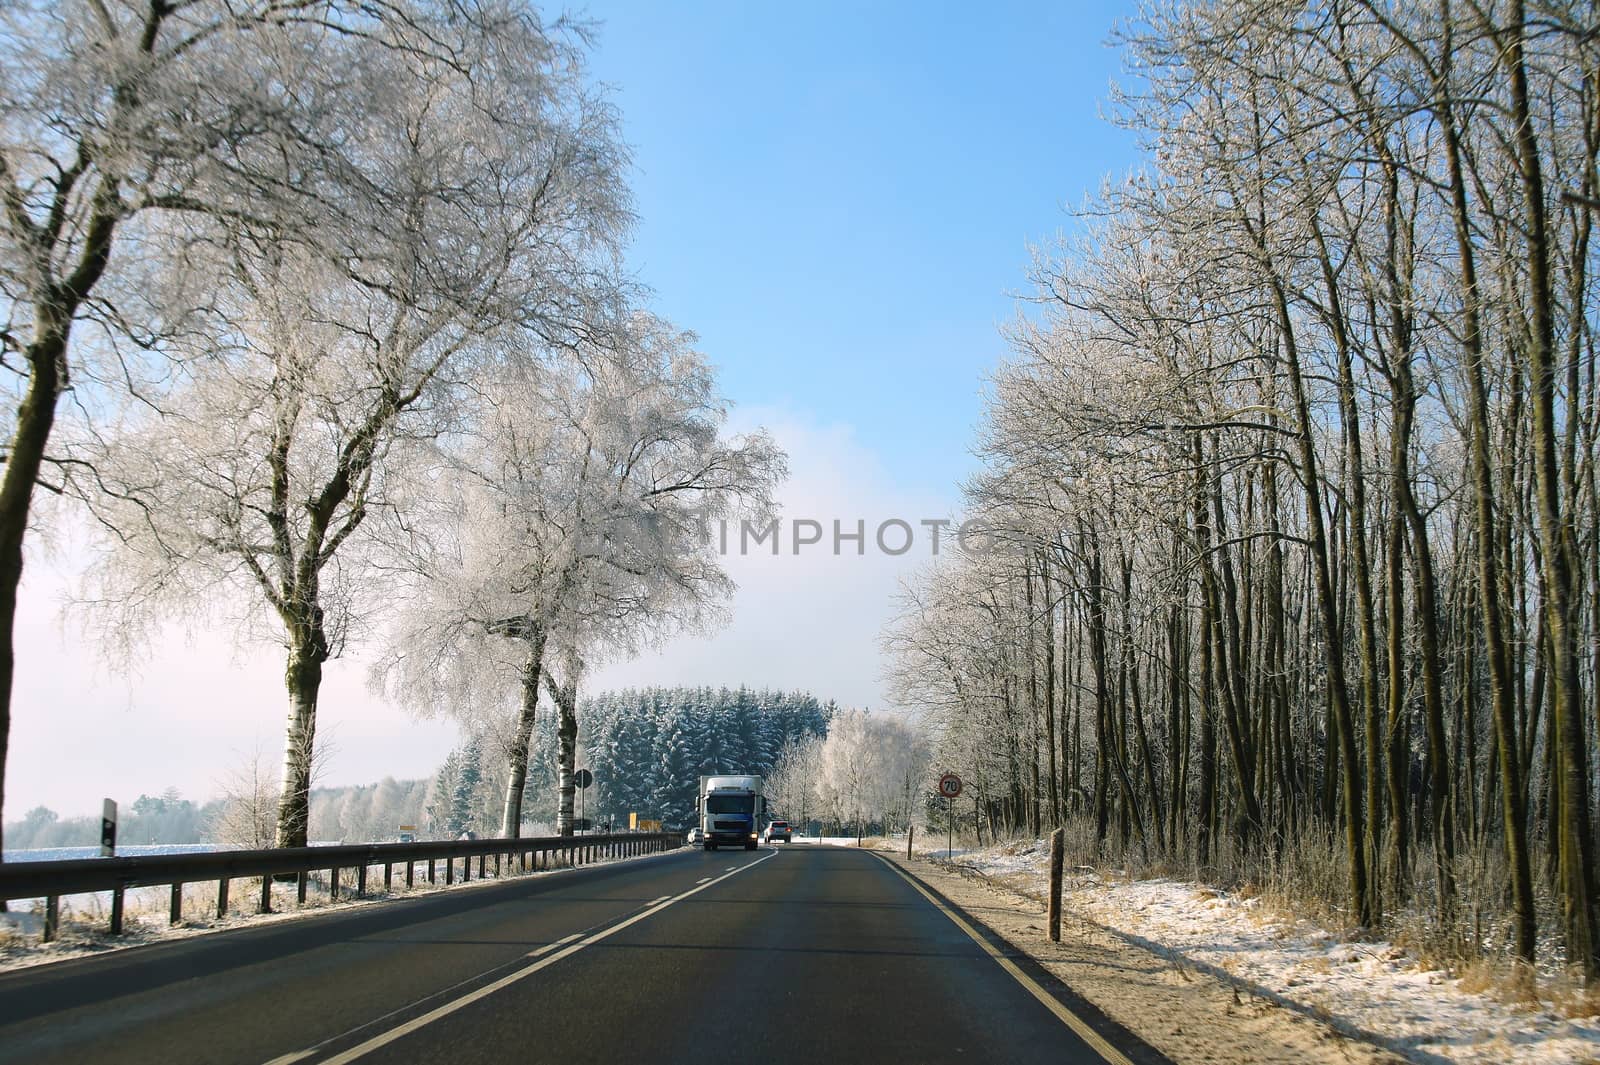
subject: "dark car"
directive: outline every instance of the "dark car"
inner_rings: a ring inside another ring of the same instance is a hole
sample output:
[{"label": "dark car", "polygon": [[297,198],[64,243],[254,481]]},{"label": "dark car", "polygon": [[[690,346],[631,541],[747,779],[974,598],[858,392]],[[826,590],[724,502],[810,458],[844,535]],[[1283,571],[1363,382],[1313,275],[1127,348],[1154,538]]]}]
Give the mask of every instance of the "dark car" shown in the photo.
[{"label": "dark car", "polygon": [[781,840],[786,843],[791,842],[791,830],[787,821],[775,820],[768,825],[766,834],[768,843]]}]

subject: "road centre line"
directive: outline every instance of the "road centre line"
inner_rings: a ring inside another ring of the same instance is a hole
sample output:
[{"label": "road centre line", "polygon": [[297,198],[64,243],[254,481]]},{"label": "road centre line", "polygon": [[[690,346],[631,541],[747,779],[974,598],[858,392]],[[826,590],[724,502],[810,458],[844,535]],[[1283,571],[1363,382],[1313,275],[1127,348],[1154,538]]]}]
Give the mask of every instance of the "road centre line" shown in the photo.
[{"label": "road centre line", "polygon": [[[730,867],[728,872],[675,896],[665,896],[633,916],[573,942],[556,952],[547,954],[532,964],[431,1010],[415,1018],[322,1061],[320,1065],[346,1065],[425,1026],[526,978],[677,903],[741,872],[754,868],[776,855],[775,851],[743,866]],[[266,1065],[288,1065],[309,1056],[314,1051],[305,1051],[274,1059]],[[548,945],[554,947],[575,937]]]},{"label": "road centre line", "polygon": [[946,916],[1042,1004],[1105,1060],[1110,1065],[1134,1065],[1131,1061],[1084,1021],[996,948],[979,932],[914,878],[884,856],[874,854]]},{"label": "road centre line", "polygon": [[[523,956],[529,958],[537,958],[583,937],[584,933],[578,932],[541,946]],[[318,1052],[317,1046],[308,1049],[283,1055],[268,1062],[264,1065],[290,1065],[312,1057]],[[357,1029],[380,1023],[387,1018],[403,1011],[404,1007],[379,1017]],[[341,1037],[336,1036],[323,1042],[330,1042]]]},{"label": "road centre line", "polygon": [[533,958],[539,957],[582,937],[582,932],[569,935],[551,943],[539,947],[527,953],[526,957]]}]

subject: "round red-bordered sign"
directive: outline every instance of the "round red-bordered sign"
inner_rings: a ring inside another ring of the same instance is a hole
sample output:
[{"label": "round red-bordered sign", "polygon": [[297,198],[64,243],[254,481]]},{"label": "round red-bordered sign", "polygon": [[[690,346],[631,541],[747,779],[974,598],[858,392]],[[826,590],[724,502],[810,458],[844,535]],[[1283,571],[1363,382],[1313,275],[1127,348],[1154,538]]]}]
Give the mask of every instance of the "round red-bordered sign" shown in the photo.
[{"label": "round red-bordered sign", "polygon": [[962,782],[959,776],[954,773],[944,773],[939,780],[939,791],[942,796],[948,799],[954,799],[962,793]]}]

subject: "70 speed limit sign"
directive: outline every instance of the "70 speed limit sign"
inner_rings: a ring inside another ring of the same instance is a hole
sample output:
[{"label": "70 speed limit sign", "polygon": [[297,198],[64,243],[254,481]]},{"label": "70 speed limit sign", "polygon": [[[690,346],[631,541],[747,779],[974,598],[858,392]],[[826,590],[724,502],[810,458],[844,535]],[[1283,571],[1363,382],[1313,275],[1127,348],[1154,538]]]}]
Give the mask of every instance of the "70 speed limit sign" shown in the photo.
[{"label": "70 speed limit sign", "polygon": [[954,799],[962,793],[962,780],[954,773],[944,773],[939,780],[939,794],[948,799]]}]

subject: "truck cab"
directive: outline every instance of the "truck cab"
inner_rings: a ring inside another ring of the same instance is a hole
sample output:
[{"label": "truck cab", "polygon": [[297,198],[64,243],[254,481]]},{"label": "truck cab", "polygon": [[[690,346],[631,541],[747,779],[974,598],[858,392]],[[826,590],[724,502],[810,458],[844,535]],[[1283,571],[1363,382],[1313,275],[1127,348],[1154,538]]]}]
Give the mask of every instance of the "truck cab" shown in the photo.
[{"label": "truck cab", "polygon": [[704,849],[711,851],[723,846],[740,846],[748,850],[756,850],[759,837],[761,817],[765,810],[762,777],[749,775],[701,776],[698,802]]}]

